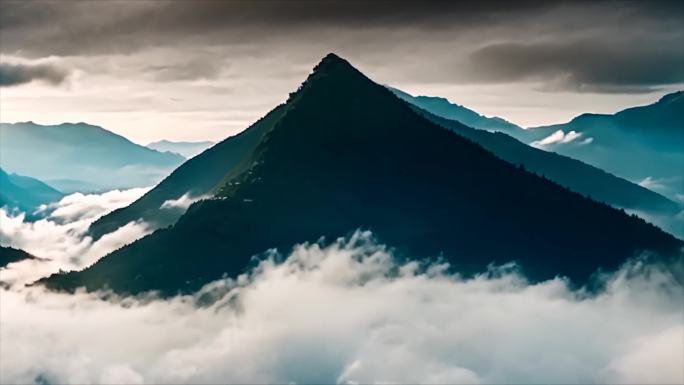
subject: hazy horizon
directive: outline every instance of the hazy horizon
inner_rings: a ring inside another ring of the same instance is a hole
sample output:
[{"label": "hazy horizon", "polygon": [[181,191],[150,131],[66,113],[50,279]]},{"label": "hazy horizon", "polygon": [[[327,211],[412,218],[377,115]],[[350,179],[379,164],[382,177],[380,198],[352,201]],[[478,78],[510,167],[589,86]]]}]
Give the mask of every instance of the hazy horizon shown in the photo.
[{"label": "hazy horizon", "polygon": [[[0,121],[0,124],[11,124],[31,122],[41,125],[51,125],[85,123],[101,127],[107,130],[122,136],[134,143],[145,146],[161,141],[178,142],[202,142],[207,141],[217,143],[228,137],[238,134],[246,129],[264,115],[260,115],[250,121],[246,121],[244,128],[238,128],[234,131],[228,131],[222,137],[219,131],[216,137],[195,137],[174,139],[174,136],[162,136],[145,139],[138,139],[138,137],[126,131],[122,132],[103,124],[99,124],[93,121],[82,121],[55,120],[57,121],[35,119],[8,121]],[[446,98],[450,103],[460,105],[473,110],[487,117],[498,117],[503,118],[512,123],[520,126],[525,129],[533,127],[565,123],[578,116],[585,113],[608,114],[612,114],[628,108],[648,105],[654,103],[664,96],[671,93],[684,91],[684,89],[675,89],[659,95],[655,95],[653,99],[650,99],[640,104],[633,105],[617,106],[613,110],[601,111],[582,111],[562,121],[552,121],[525,126],[509,119],[501,115],[493,114],[489,115],[483,113],[479,110],[472,108],[457,101]],[[414,96],[422,96],[443,97],[445,96],[433,94],[429,95],[418,92],[410,94]],[[407,91],[403,88],[402,91]]]}]

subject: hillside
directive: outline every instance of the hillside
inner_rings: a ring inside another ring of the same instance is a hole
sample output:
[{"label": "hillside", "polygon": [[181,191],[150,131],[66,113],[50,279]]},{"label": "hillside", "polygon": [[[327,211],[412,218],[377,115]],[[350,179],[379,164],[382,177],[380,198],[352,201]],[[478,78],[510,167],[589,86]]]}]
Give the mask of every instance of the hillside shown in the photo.
[{"label": "hillside", "polygon": [[0,246],[0,268],[5,268],[8,264],[28,259],[34,259],[35,257],[25,252],[25,251],[9,247]]},{"label": "hillside", "polygon": [[[385,88],[372,82],[343,59],[331,54],[322,60],[299,89],[261,121],[263,132],[247,131],[259,138],[220,181],[214,191],[218,198],[194,203],[173,227],[163,229],[112,253],[84,271],[55,275],[43,281],[49,288],[70,290],[83,286],[91,290],[106,287],[118,292],[134,293],[155,289],[166,295],[191,291],[225,275],[234,276],[253,263],[252,256],[274,247],[286,253],[295,243],[335,238],[358,229],[371,229],[380,241],[394,247],[399,257],[418,258],[442,256],[455,270],[467,275],[485,270],[490,263],[518,261],[531,281],[565,275],[575,282],[584,282],[599,268],[614,269],[627,258],[646,249],[665,257],[676,256],[683,243],[640,219],[584,197],[500,159],[473,142],[425,119]],[[209,160],[206,155],[193,158],[196,170],[214,170],[225,167]]]},{"label": "hillside", "polygon": [[183,213],[182,211],[161,209],[164,201],[178,199],[185,194],[196,197],[210,193],[230,170],[252,151],[264,133],[271,129],[281,116],[283,111],[283,107],[278,107],[244,131],[234,136],[228,138],[187,161],[175,170],[154,188],[127,207],[115,210],[99,219],[91,225],[90,232],[93,237],[98,239],[103,235],[113,231],[131,221],[141,219],[156,227],[163,227],[173,224]]}]

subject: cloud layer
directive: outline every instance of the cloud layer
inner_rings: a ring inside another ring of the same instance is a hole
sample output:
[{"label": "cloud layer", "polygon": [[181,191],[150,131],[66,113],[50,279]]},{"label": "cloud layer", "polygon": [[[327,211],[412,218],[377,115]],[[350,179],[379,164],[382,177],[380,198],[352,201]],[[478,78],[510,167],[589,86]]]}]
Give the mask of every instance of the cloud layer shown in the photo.
[{"label": "cloud layer", "polygon": [[7,212],[4,208],[0,208],[0,244],[22,249],[42,259],[38,260],[29,260],[11,264],[2,273],[1,279],[4,284],[20,285],[31,282],[62,270],[80,269],[90,265],[106,254],[149,233],[150,229],[143,221],[131,222],[111,233],[105,235],[96,241],[87,235],[88,226],[101,216],[117,208],[126,206],[145,193],[150,188],[135,188],[128,190],[116,190],[100,194],[85,194],[77,193],[66,196],[56,203],[42,206],[39,210],[47,214],[46,218],[32,222],[26,220],[23,213],[16,214]]},{"label": "cloud layer", "polygon": [[[490,82],[510,82],[530,80],[542,81],[545,89],[555,89],[582,92],[615,92],[620,93],[649,92],[663,85],[680,83],[684,81],[684,52],[666,44],[658,44],[654,45],[637,41],[642,37],[631,37],[634,39],[618,41],[608,44],[604,41],[593,39],[574,41],[565,41],[556,39],[533,43],[499,43],[488,45],[477,50],[468,58],[469,66],[469,73],[479,80]],[[639,50],[634,49],[635,44],[640,46]]]},{"label": "cloud layer", "polygon": [[172,199],[164,201],[160,207],[160,209],[175,210],[182,210],[183,212],[188,209],[190,205],[200,200],[210,198],[210,195],[192,196],[187,193],[176,199]]},{"label": "cloud layer", "polygon": [[[540,140],[532,142],[531,145],[535,147],[543,148],[543,147],[555,144],[566,144],[575,141],[581,137],[583,133],[572,130],[566,133],[562,130],[558,130],[550,135]],[[588,137],[578,142],[579,145],[585,145],[590,144],[594,141],[592,137]]]},{"label": "cloud layer", "polygon": [[[432,58],[429,64],[421,60],[421,67],[440,64],[410,76],[438,81],[479,82],[505,82],[535,79],[549,81],[549,86],[567,90],[601,92],[646,92],[652,88],[684,82],[684,54],[679,43],[684,33],[681,26],[683,6],[678,1],[632,2],[609,1],[600,3],[537,2],[482,4],[467,2],[448,3],[429,0],[420,4],[374,2],[291,2],[286,5],[277,3],[207,2],[194,3],[142,1],[134,3],[113,1],[105,3],[4,3],[0,26],[4,33],[3,46],[6,54],[21,53],[39,57],[84,55],[89,56],[139,52],[154,47],[199,48],[200,54],[214,56],[228,47],[237,57],[275,51],[284,46],[296,62],[311,55],[321,44],[346,51],[368,62],[391,56],[419,43],[416,60],[423,56]],[[220,61],[199,58],[189,61],[186,55],[174,63],[153,64],[146,68],[160,81],[215,78],[221,73]],[[394,69],[408,75],[416,64],[407,54],[393,62]],[[356,34],[364,39],[344,39],[345,34]],[[27,43],[20,34],[36,36]],[[55,23],[66,27],[58,29],[47,27]],[[84,36],[80,39],[69,39],[67,34]],[[454,71],[450,64],[457,64],[461,71]],[[625,33],[624,25],[633,27]]]},{"label": "cloud layer", "polygon": [[277,104],[283,102],[325,54],[335,51],[375,80],[415,94],[444,96],[488,116],[500,116],[522,126],[537,126],[566,121],[584,112],[611,113],[629,106],[651,103],[684,85],[684,53],[680,43],[684,38],[684,6],[681,1],[524,2],[367,2],[323,1],[270,2],[199,1],[15,2],[0,2],[0,44],[7,61],[52,58],[71,70],[70,89],[46,87],[39,82],[8,88],[2,97],[3,120],[48,122],[85,121],[96,123],[141,143],[164,138],[178,140],[219,140],[243,130]]},{"label": "cloud layer", "polygon": [[397,264],[387,249],[374,243],[369,233],[358,233],[350,240],[341,240],[326,247],[318,244],[299,246],[284,260],[272,254],[247,276],[212,283],[197,294],[165,300],[150,298],[118,298],[104,293],[68,295],[42,292],[39,288],[2,291],[0,382],[7,383],[301,383],[377,383],[681,383],[684,379],[682,340],[684,333],[681,286],[659,268],[632,263],[614,276],[604,277],[604,289],[595,294],[571,290],[561,278],[532,285],[505,266],[468,280],[444,273],[444,266],[432,264]]}]

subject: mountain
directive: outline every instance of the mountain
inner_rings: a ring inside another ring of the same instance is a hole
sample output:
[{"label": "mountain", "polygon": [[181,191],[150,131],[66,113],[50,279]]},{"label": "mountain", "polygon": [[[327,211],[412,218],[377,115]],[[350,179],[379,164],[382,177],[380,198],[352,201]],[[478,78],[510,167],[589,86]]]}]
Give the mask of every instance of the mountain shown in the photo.
[{"label": "mountain", "polygon": [[610,174],[602,170],[577,160],[551,152],[545,151],[525,144],[503,132],[490,132],[470,127],[459,121],[438,116],[423,108],[425,104],[422,100],[443,99],[430,97],[415,97],[396,89],[391,89],[395,94],[412,105],[414,110],[431,121],[477,143],[500,158],[515,165],[521,165],[529,171],[539,174],[557,183],[583,195],[590,196],[596,200],[610,204],[615,207],[654,213],[663,213],[676,214],[680,211],[678,205],[659,194],[636,184]]},{"label": "mountain", "polygon": [[35,257],[29,254],[22,250],[16,249],[9,247],[0,246],[0,268],[5,268],[8,264],[21,261],[27,259],[34,259]]},{"label": "mountain", "polygon": [[578,159],[635,182],[674,199],[684,199],[684,128],[684,92],[680,91],[666,95],[653,104],[631,108],[612,114],[582,114],[567,123],[528,129],[529,135],[528,142],[539,147]]},{"label": "mountain", "polygon": [[[71,290],[83,286],[90,290],[106,287],[126,294],[155,289],[166,295],[192,291],[213,280],[239,274],[255,260],[251,257],[274,247],[286,253],[294,244],[323,238],[331,240],[360,228],[372,230],[379,241],[394,247],[398,258],[441,257],[465,275],[484,271],[490,263],[518,262],[532,281],[563,275],[576,282],[584,282],[598,269],[615,269],[629,257],[646,250],[665,258],[677,258],[684,243],[639,218],[594,201],[500,159],[477,144],[424,118],[384,87],[373,82],[342,59],[332,54],[325,57],[290,99],[242,134],[250,143],[212,190],[216,197],[194,203],[174,226],[159,230],[108,255],[84,271],[53,275],[41,282],[52,289]],[[208,151],[188,161],[155,189],[190,171],[190,162],[195,170],[211,170],[212,179],[222,166],[209,161]],[[226,140],[213,148],[216,162],[222,162],[216,149],[230,142]]]},{"label": "mountain", "polygon": [[[415,110],[433,122],[475,142],[512,164],[522,166],[576,192],[617,207],[648,214],[649,219],[668,230],[672,229],[670,217],[677,214],[680,210],[677,204],[650,190],[579,161],[551,152],[544,151],[520,142],[506,134],[498,132],[493,133],[471,128],[451,119],[446,119],[429,112],[421,107],[444,104],[440,102],[431,103],[427,101],[447,101],[443,98],[422,96],[416,97],[397,89],[389,88],[393,93],[414,106]],[[155,227],[163,227],[173,224],[183,214],[182,210],[161,209],[165,201],[177,199],[186,194],[197,197],[209,194],[223,178],[257,142],[264,131],[271,129],[281,112],[279,107],[241,134],[228,138],[180,167],[159,185],[131,205],[114,211],[98,220],[91,226],[90,233],[96,239],[132,221],[142,219]],[[471,111],[463,107],[444,102],[457,111]],[[471,110],[472,114],[498,123],[499,118],[485,118]]]},{"label": "mountain", "polygon": [[30,215],[40,205],[60,200],[64,196],[61,192],[46,184],[36,179],[15,174],[8,174],[0,167],[0,207],[6,206],[10,209],[16,208]]},{"label": "mountain", "polygon": [[214,142],[209,141],[187,142],[177,142],[165,140],[162,140],[150,143],[147,146],[147,147],[160,152],[170,152],[178,154],[188,159],[193,157],[215,144]]},{"label": "mountain", "polygon": [[467,126],[483,130],[495,132],[504,132],[514,136],[524,134],[525,130],[521,127],[505,120],[499,117],[487,117],[480,114],[463,106],[449,102],[446,98],[441,97],[423,96],[414,96],[398,89],[394,88],[388,87],[396,96],[436,116],[447,119],[457,121]]},{"label": "mountain", "polygon": [[183,214],[183,210],[177,210],[162,208],[166,201],[179,199],[186,194],[191,197],[198,197],[211,193],[230,171],[240,163],[256,146],[264,133],[273,128],[274,124],[279,120],[285,110],[284,106],[279,106],[246,130],[219,143],[187,161],[175,170],[159,184],[129,206],[115,210],[99,219],[90,226],[90,235],[97,240],[103,235],[113,231],[129,222],[142,219],[153,227],[163,227],[173,224]]},{"label": "mountain", "polygon": [[[93,186],[92,191],[154,185],[185,160],[178,154],[163,153],[138,145],[121,136],[115,134],[100,127],[83,123],[67,123],[49,126],[36,124],[32,122],[14,123],[0,123],[0,153],[2,153],[1,166],[7,171],[35,177],[66,193],[73,192],[69,187],[75,184],[82,186]],[[69,180],[68,184],[62,185],[62,180]]]}]

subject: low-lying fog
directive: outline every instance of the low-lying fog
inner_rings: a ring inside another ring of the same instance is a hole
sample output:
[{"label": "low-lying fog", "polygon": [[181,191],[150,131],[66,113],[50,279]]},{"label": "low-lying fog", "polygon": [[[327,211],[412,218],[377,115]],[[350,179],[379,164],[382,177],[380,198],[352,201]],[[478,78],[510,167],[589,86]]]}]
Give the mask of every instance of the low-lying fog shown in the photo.
[{"label": "low-lying fog", "polygon": [[147,190],[138,189],[95,195],[71,195],[51,207],[48,218],[30,224],[20,215],[0,210],[0,242],[51,260],[17,262],[0,271],[0,278],[8,287],[0,290],[0,383],[205,383],[511,383],[684,383],[684,316],[682,288],[666,270],[632,260],[618,272],[600,278],[604,288],[597,293],[573,289],[561,278],[535,284],[527,283],[513,266],[493,267],[479,276],[468,280],[449,273],[438,262],[401,264],[393,259],[391,249],[377,243],[369,232],[358,232],[350,239],[300,245],[281,256],[269,251],[260,265],[239,279],[213,282],[197,294],[166,299],[150,296],[120,298],[109,293],[51,293],[39,287],[25,288],[23,284],[60,270],[83,268],[108,252],[147,234],[149,227],[137,221],[95,242],[85,235],[88,224],[106,212],[129,203]]}]

